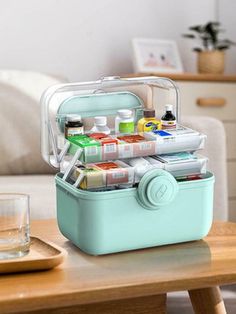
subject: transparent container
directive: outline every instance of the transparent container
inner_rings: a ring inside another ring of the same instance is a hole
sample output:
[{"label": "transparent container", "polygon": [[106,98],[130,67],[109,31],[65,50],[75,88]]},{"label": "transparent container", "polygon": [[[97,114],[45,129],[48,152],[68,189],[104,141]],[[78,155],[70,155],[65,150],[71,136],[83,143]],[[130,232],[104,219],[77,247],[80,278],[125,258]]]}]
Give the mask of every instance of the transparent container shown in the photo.
[{"label": "transparent container", "polygon": [[102,133],[108,135],[111,133],[111,132],[108,126],[107,125],[107,118],[103,116],[97,116],[99,117],[94,117],[94,122],[95,120],[93,128],[90,131],[90,133]]},{"label": "transparent container", "polygon": [[24,194],[10,193],[1,193],[0,196],[0,259],[4,259],[15,258],[20,257],[26,255],[29,251],[30,245],[29,222],[29,196]]},{"label": "transparent container", "polygon": [[[42,116],[41,139],[42,155],[45,161],[58,170],[69,156],[70,160],[63,173],[56,174],[57,212],[58,224],[62,234],[81,249],[89,254],[97,255],[190,241],[201,239],[208,233],[212,223],[213,205],[214,175],[208,172],[198,180],[180,182],[169,172],[163,169],[153,168],[145,172],[137,185],[131,187],[131,181],[135,182],[135,166],[123,167],[114,173],[112,169],[102,171],[102,177],[97,178],[101,187],[106,186],[106,191],[77,188],[82,181],[80,175],[71,180],[75,168],[81,159],[86,163],[83,167],[96,164],[104,160],[124,158],[124,164],[128,158],[185,151],[193,151],[203,148],[206,136],[192,130],[187,134],[187,129],[181,130],[181,126],[174,135],[174,130],[164,136],[154,133],[151,138],[143,134],[137,134],[142,138],[124,138],[124,135],[114,137],[114,120],[118,110],[132,110],[135,123],[142,117],[144,108],[151,108],[160,109],[155,96],[161,91],[174,92],[175,100],[173,110],[177,123],[180,124],[179,92],[176,84],[167,78],[153,77],[122,79],[118,77],[107,77],[98,81],[67,84],[52,87],[47,90],[42,97]],[[104,143],[104,138],[83,139],[83,144],[70,141],[66,141],[63,148],[58,148],[57,135],[64,132],[65,118],[67,114],[81,114],[86,134],[91,129],[94,116],[106,116],[111,133],[110,143]],[[115,188],[112,184],[130,187],[125,189]],[[168,163],[164,167],[171,167]],[[121,180],[115,182],[111,180]],[[161,117],[159,113],[157,118]],[[90,175],[86,174],[88,179]]]},{"label": "transparent container", "polygon": [[134,133],[135,127],[134,123],[134,119],[132,111],[127,109],[122,109],[117,111],[117,115],[115,119],[115,133],[117,134],[121,133],[122,134],[127,134]]}]

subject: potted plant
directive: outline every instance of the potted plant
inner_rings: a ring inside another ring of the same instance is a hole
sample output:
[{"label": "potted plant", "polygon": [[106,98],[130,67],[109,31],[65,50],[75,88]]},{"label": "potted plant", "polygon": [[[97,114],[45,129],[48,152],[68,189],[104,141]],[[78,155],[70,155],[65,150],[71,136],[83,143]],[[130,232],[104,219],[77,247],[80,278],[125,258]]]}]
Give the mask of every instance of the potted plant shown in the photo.
[{"label": "potted plant", "polygon": [[229,49],[233,45],[236,43],[228,39],[220,39],[219,34],[224,31],[220,27],[220,22],[209,22],[204,25],[198,25],[189,27],[190,33],[182,35],[187,38],[199,40],[201,44],[197,47],[193,48],[193,51],[197,52],[198,56],[198,72],[200,73],[223,74],[225,65],[225,50]]}]

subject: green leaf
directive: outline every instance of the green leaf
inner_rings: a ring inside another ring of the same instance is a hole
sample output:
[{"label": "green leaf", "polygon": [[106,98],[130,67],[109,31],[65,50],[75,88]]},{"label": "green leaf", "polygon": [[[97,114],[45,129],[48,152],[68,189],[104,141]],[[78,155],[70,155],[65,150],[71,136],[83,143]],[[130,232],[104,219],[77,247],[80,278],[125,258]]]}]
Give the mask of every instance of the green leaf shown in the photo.
[{"label": "green leaf", "polygon": [[205,31],[209,34],[213,43],[213,44],[217,43],[218,40],[217,35],[218,34],[216,28],[215,30],[213,22],[208,22],[210,23],[207,23],[205,27]]},{"label": "green leaf", "polygon": [[195,26],[189,27],[189,31],[190,30],[194,31],[198,33],[202,33],[204,30],[202,26],[201,25],[197,25]]},{"label": "green leaf", "polygon": [[225,50],[230,48],[230,46],[228,45],[219,45],[218,47],[217,45],[217,50]]},{"label": "green leaf", "polygon": [[193,47],[193,51],[197,52],[201,52],[203,50],[200,48],[196,48],[198,47],[194,48]]},{"label": "green leaf", "polygon": [[186,38],[190,38],[193,39],[197,37],[193,34],[183,34],[182,36]]},{"label": "green leaf", "polygon": [[208,49],[209,45],[212,41],[211,37],[207,34],[205,34],[199,37],[202,39],[202,44],[205,49]]},{"label": "green leaf", "polygon": [[183,37],[187,38],[196,39],[200,39],[202,43],[203,48],[195,48],[194,51],[199,52],[206,49],[207,50],[217,49],[221,50],[228,49],[233,45],[236,45],[236,42],[234,42],[228,39],[222,39],[224,40],[219,39],[219,33],[224,32],[224,29],[221,28],[221,23],[217,21],[210,21],[203,25],[196,25],[189,27],[190,32],[191,30],[195,34],[191,34],[191,32],[187,33],[188,34],[183,34]]},{"label": "green leaf", "polygon": [[208,34],[202,34],[204,35],[200,35],[200,38],[203,40],[211,40],[211,36]]}]

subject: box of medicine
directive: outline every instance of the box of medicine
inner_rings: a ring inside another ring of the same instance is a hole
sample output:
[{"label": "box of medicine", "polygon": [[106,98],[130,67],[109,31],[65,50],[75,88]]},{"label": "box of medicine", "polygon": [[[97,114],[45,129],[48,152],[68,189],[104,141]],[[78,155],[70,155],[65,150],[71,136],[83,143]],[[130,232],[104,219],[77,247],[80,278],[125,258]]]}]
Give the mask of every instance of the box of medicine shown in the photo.
[{"label": "box of medicine", "polygon": [[128,143],[131,145],[132,149],[132,156],[130,153],[130,155],[126,157],[122,157],[125,155],[123,154],[119,154],[119,158],[125,158],[133,157],[146,156],[155,154],[156,150],[156,144],[155,140],[148,140],[143,137],[143,136],[136,134],[132,135],[120,136],[117,138],[124,143]]},{"label": "box of medicine", "polygon": [[107,186],[123,184],[134,184],[134,168],[129,166],[128,164],[122,161],[118,160],[114,161],[116,162],[106,162],[96,163],[95,166],[105,171],[106,175],[106,182]]},{"label": "box of medicine", "polygon": [[191,152],[204,148],[206,136],[198,132],[182,126],[178,125],[175,129],[161,130],[157,130],[150,132],[143,132],[143,136],[147,139],[156,141],[156,154],[166,154],[186,151]]},{"label": "box of medicine", "polygon": [[102,154],[101,143],[98,141],[85,135],[80,135],[72,137],[68,139],[71,144],[68,152],[74,155],[77,150],[77,149],[82,148],[83,150],[82,155],[81,153],[80,159],[81,161],[86,163],[91,162],[98,161],[102,160]]}]

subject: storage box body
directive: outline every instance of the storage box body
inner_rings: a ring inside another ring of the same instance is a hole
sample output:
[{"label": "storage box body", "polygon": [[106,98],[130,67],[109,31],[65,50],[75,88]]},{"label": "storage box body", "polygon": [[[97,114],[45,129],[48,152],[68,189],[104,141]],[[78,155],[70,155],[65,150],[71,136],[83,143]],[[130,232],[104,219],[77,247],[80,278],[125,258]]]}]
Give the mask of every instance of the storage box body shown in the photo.
[{"label": "storage box body", "polygon": [[57,205],[57,213],[58,223],[60,230],[65,237],[69,239],[84,252],[94,255],[98,255],[124,251],[183,242],[191,241],[200,239],[207,235],[212,223],[213,211],[213,200],[214,176],[208,172],[204,179],[193,181],[178,182],[178,191],[173,201],[166,205],[160,205],[150,208],[144,206],[140,199],[138,188],[132,188],[119,190],[100,192],[93,192],[77,189],[70,184],[61,179],[61,174],[56,175]]}]

